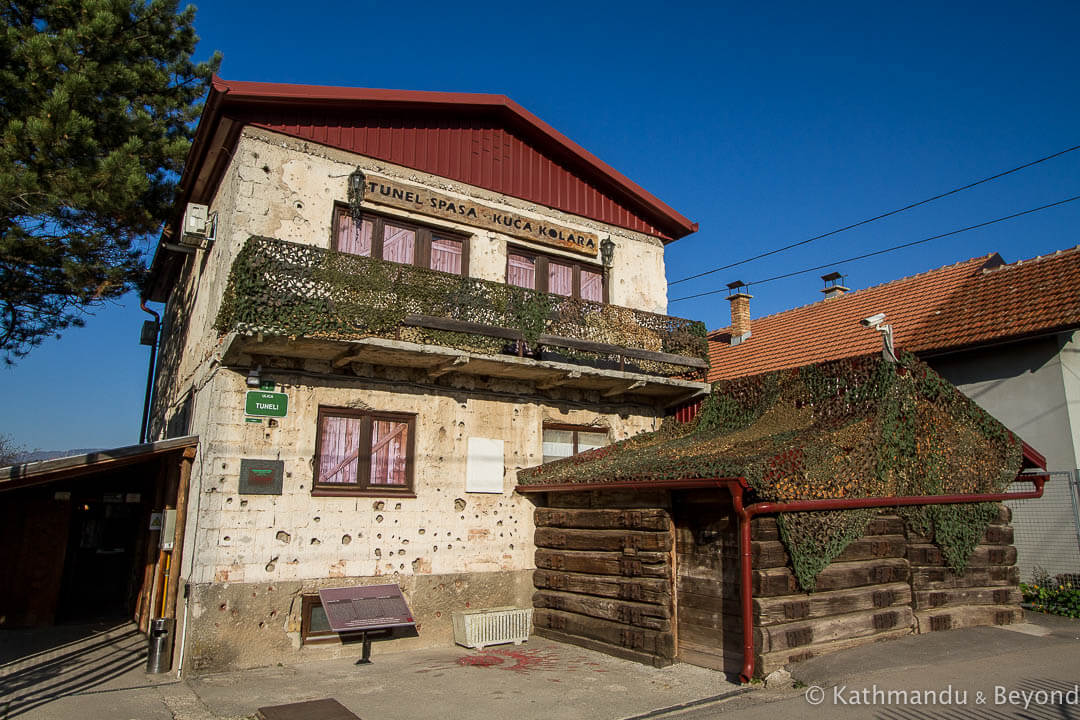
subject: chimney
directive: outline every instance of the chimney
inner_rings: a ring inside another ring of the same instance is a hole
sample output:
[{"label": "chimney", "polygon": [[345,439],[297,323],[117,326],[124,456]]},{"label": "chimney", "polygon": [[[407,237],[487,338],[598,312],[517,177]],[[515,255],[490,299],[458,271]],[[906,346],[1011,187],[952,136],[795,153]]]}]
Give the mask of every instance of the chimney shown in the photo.
[{"label": "chimney", "polygon": [[834,271],[820,277],[825,283],[825,287],[822,291],[826,300],[842,296],[850,290],[843,283],[846,276]]},{"label": "chimney", "polygon": [[728,299],[731,304],[731,331],[730,342],[732,346],[740,344],[751,336],[750,300],[752,296],[746,291],[748,286],[740,280],[727,284],[729,291]]}]

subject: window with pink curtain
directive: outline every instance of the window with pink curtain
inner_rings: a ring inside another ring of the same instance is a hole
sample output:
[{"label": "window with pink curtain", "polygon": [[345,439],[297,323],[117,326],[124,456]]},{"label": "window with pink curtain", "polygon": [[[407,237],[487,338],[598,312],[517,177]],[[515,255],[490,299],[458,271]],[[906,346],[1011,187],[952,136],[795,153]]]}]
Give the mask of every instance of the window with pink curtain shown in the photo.
[{"label": "window with pink curtain", "polygon": [[553,262],[548,262],[548,292],[555,294],[566,296],[571,296],[573,293],[573,267]]},{"label": "window with pink curtain", "polygon": [[337,225],[337,249],[342,252],[366,256],[371,256],[372,246],[373,223],[371,219],[364,218],[358,229],[347,209],[341,209],[338,214]]},{"label": "window with pink curtain", "polygon": [[515,286],[532,289],[535,289],[536,283],[536,259],[532,257],[510,253],[508,259],[507,283]]},{"label": "window with pink curtain", "polygon": [[460,275],[462,271],[462,259],[463,245],[462,241],[432,235],[431,248],[431,269]]},{"label": "window with pink curtain", "polygon": [[601,273],[583,269],[580,272],[580,291],[581,299],[599,303],[603,301],[603,277]]},{"label": "window with pink curtain", "polygon": [[318,451],[319,463],[317,482],[331,484],[354,484],[358,482],[357,469],[360,446],[360,436],[363,419],[356,417],[321,416],[320,445]]},{"label": "window with pink curtain", "polygon": [[406,453],[408,437],[408,423],[374,419],[372,425],[371,466],[370,485],[407,485],[406,469]]},{"label": "window with pink curtain", "polygon": [[412,264],[415,256],[415,244],[416,234],[414,230],[393,225],[389,223],[384,223],[383,250],[382,255],[384,260],[406,264]]}]

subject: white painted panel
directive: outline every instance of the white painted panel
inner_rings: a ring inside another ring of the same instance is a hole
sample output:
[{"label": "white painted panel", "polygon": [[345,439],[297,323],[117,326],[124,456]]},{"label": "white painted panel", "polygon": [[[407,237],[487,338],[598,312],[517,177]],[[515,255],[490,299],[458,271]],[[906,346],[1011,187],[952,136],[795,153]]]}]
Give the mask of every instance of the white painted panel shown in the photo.
[{"label": "white painted panel", "polygon": [[502,493],[504,476],[504,441],[500,439],[494,439],[472,437],[468,438],[468,451],[466,481],[466,492],[489,493]]}]

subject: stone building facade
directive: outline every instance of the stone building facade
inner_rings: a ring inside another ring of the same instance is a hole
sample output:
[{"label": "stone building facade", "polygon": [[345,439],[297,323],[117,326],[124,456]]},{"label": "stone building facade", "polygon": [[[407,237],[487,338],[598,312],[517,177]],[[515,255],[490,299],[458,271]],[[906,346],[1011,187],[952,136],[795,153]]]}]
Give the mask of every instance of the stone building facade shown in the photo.
[{"label": "stone building facade", "polygon": [[[147,298],[166,302],[150,423],[152,439],[198,434],[198,450],[187,490],[177,617],[178,658],[186,671],[205,672],[356,652],[320,625],[318,588],[397,582],[416,617],[416,632],[393,636],[395,650],[451,643],[454,611],[497,606],[532,607],[533,502],[513,492],[517,469],[656,428],[669,408],[704,392],[704,328],[665,315],[664,244],[695,229],[687,220],[504,98],[277,86],[216,80],[181,185],[181,201],[155,258]],[[206,205],[213,229],[210,240],[185,238],[181,214],[190,202]],[[361,132],[378,133],[392,115],[406,128],[402,147],[356,141]],[[476,168],[458,168],[438,153],[459,147],[446,140],[447,126],[465,136],[464,157],[478,158]],[[473,315],[462,314],[458,298],[438,298],[444,284],[479,298]],[[266,393],[286,407],[264,414],[250,394]],[[492,307],[521,323],[476,320]],[[365,285],[367,275],[395,277],[379,287]],[[414,302],[404,288],[432,289]],[[599,198],[574,204],[575,191]],[[260,486],[252,467],[272,478]]]}]

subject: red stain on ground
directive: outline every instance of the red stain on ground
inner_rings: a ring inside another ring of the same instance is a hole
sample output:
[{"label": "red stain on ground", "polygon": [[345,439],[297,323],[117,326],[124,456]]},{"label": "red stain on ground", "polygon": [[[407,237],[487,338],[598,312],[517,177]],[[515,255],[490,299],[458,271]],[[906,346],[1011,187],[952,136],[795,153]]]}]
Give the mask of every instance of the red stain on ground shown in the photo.
[{"label": "red stain on ground", "polygon": [[464,666],[468,666],[487,667],[503,663],[503,659],[492,655],[472,655],[462,657],[457,660],[458,664]]},{"label": "red stain on ground", "polygon": [[484,668],[495,667],[521,673],[526,673],[536,670],[554,670],[561,666],[565,669],[569,669],[564,662],[560,664],[557,653],[540,649],[522,649],[515,647],[508,648],[496,648],[484,650],[477,654],[463,656],[457,659],[458,665]]}]

